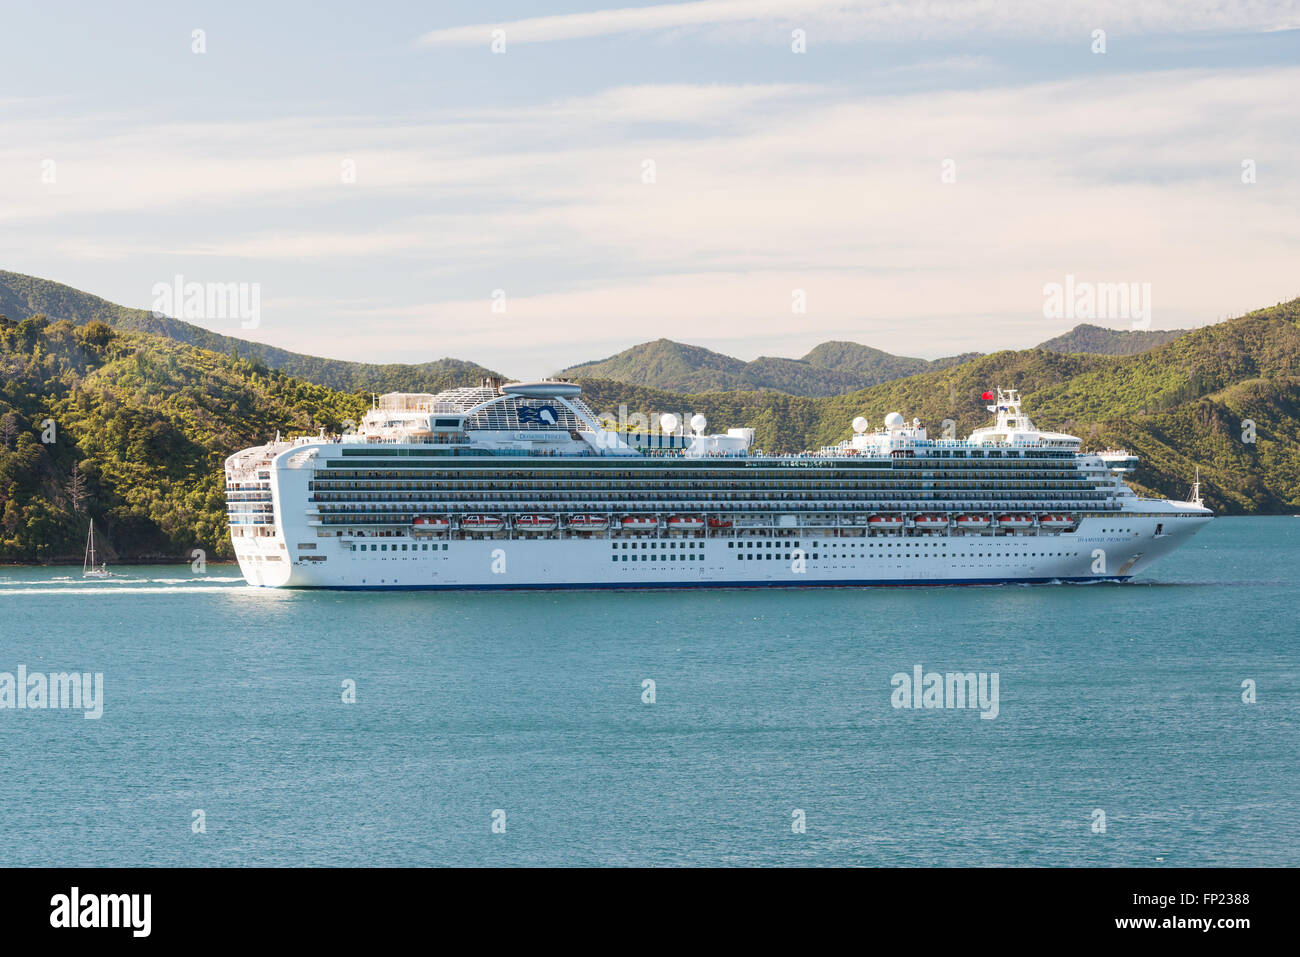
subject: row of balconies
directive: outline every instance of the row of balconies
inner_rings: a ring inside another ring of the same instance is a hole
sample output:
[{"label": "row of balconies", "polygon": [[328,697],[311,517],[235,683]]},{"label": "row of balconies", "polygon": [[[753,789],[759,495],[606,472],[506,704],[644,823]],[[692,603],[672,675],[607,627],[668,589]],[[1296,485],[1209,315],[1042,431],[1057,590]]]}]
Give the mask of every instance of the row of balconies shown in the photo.
[{"label": "row of balconies", "polygon": [[999,501],[960,500],[943,502],[873,501],[850,502],[825,500],[795,503],[755,502],[725,503],[685,500],[648,503],[576,502],[556,504],[537,501],[482,500],[464,503],[432,502],[410,503],[327,504],[315,503],[314,513],[360,514],[373,513],[417,514],[449,512],[580,511],[604,512],[675,511],[729,512],[742,511],[784,512],[827,511],[845,512],[910,511],[929,508],[945,511],[964,510],[1023,510],[1120,509],[1120,503],[1073,499],[1006,499]]}]

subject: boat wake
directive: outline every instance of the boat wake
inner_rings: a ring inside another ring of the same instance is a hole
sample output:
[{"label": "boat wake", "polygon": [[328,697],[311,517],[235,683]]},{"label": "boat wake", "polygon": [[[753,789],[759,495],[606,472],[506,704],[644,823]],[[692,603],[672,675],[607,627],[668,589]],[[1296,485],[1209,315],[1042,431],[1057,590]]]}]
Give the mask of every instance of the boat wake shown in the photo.
[{"label": "boat wake", "polygon": [[18,582],[13,584],[26,587],[12,587],[4,591],[5,596],[30,595],[34,596],[97,595],[132,595],[153,594],[164,595],[212,593],[216,591],[233,592],[265,593],[265,589],[256,589],[251,586],[230,584],[215,586],[138,584],[133,586],[109,582],[99,585],[85,583],[52,585],[46,582],[44,587],[32,587],[43,584],[38,582]]},{"label": "boat wake", "polygon": [[244,577],[237,575],[203,575],[184,577],[137,577],[119,572],[111,572],[104,576],[86,577],[70,575],[55,575],[45,578],[0,577],[0,582],[5,594],[34,593],[86,593],[103,594],[117,592],[142,593],[152,591],[207,591],[245,585]]}]

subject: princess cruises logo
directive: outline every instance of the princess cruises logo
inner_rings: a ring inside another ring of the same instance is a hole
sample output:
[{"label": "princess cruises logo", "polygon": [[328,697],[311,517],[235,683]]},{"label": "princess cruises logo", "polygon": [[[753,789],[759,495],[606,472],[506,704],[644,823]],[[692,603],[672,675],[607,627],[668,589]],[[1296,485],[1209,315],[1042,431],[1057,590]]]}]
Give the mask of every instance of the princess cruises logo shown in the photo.
[{"label": "princess cruises logo", "polygon": [[519,424],[542,424],[556,426],[559,420],[557,411],[551,406],[546,405],[541,407],[520,406],[517,411],[517,416]]}]

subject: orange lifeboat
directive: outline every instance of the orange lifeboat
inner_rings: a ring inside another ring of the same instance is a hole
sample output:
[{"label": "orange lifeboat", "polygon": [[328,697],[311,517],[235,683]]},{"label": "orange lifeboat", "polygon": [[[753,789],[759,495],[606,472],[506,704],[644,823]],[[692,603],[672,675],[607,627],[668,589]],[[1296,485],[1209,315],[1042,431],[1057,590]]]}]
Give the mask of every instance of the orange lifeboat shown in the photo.
[{"label": "orange lifeboat", "polygon": [[956,523],[958,528],[967,529],[984,529],[990,527],[990,521],[987,516],[981,515],[963,514],[956,517]]},{"label": "orange lifeboat", "polygon": [[516,528],[522,531],[544,532],[554,530],[557,524],[554,516],[533,514],[525,514],[517,517],[514,523]]},{"label": "orange lifeboat", "polygon": [[1066,530],[1073,529],[1077,524],[1074,518],[1068,515],[1054,514],[1045,514],[1040,517],[1039,523],[1042,528],[1054,530]]},{"label": "orange lifeboat", "polygon": [[668,526],[671,531],[696,531],[704,528],[705,524],[704,520],[695,516],[674,515],[668,518]]},{"label": "orange lifeboat", "polygon": [[1025,515],[1019,515],[1005,514],[998,517],[998,524],[1001,528],[1008,529],[1020,529],[1032,527],[1033,523],[1033,519],[1029,516]]},{"label": "orange lifeboat", "polygon": [[465,516],[461,521],[461,527],[465,530],[490,532],[500,530],[504,524],[503,520],[498,516],[477,514]]},{"label": "orange lifeboat", "polygon": [[658,519],[652,516],[626,516],[621,521],[621,527],[626,531],[651,531],[657,529],[658,525]]},{"label": "orange lifeboat", "polygon": [[597,531],[604,530],[608,525],[608,518],[602,515],[588,514],[579,514],[568,517],[566,524],[569,528],[576,531]]},{"label": "orange lifeboat", "polygon": [[440,531],[445,530],[450,527],[450,522],[447,518],[439,516],[416,516],[412,522],[413,526],[426,530],[433,531]]},{"label": "orange lifeboat", "polygon": [[716,517],[709,518],[707,523],[709,528],[714,529],[722,529],[732,527],[732,521]]},{"label": "orange lifeboat", "polygon": [[899,529],[903,528],[904,522],[902,516],[888,516],[874,515],[869,518],[867,523],[870,530],[885,531]]},{"label": "orange lifeboat", "polygon": [[916,517],[914,521],[915,527],[919,529],[926,530],[944,529],[948,527],[948,521],[946,517],[932,514],[924,514]]}]

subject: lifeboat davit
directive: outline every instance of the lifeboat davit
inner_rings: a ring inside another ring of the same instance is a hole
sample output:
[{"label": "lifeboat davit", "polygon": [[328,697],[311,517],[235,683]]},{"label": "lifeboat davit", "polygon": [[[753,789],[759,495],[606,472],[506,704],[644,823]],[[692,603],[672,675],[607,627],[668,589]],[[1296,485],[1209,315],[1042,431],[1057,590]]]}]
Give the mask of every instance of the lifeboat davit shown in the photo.
[{"label": "lifeboat davit", "polygon": [[1005,514],[998,517],[998,523],[1001,528],[1008,529],[1033,527],[1033,520],[1030,516]]},{"label": "lifeboat davit", "polygon": [[467,515],[461,521],[461,527],[468,530],[477,531],[496,531],[501,529],[504,524],[503,520],[498,516],[478,514],[480,515]]},{"label": "lifeboat davit", "polygon": [[517,517],[514,524],[517,529],[528,531],[552,531],[556,526],[556,521],[554,517],[548,515],[526,514]]},{"label": "lifeboat davit", "polygon": [[990,527],[990,521],[987,516],[979,515],[964,514],[957,516],[956,521],[958,527],[966,529],[983,529]]},{"label": "lifeboat davit", "polygon": [[649,531],[658,528],[658,522],[656,518],[652,516],[627,516],[622,519],[621,524],[622,528],[627,531]]},{"label": "lifeboat davit", "polygon": [[450,527],[450,521],[446,518],[439,516],[416,516],[413,521],[414,526],[433,531],[445,530]]},{"label": "lifeboat davit", "polygon": [[704,519],[694,516],[675,515],[668,518],[668,526],[671,531],[693,531],[703,529],[705,525]]},{"label": "lifeboat davit", "polygon": [[1076,525],[1075,519],[1071,516],[1058,514],[1045,514],[1040,517],[1040,526],[1047,529],[1059,530],[1066,529],[1073,529]]},{"label": "lifeboat davit", "polygon": [[926,514],[917,516],[914,522],[916,528],[925,530],[929,530],[946,528],[948,524],[947,518],[942,516]]},{"label": "lifeboat davit", "polygon": [[591,531],[604,530],[608,525],[608,518],[602,515],[586,514],[571,515],[567,520],[567,526],[571,529],[579,531]]},{"label": "lifeboat davit", "polygon": [[714,517],[709,518],[707,523],[709,528],[716,529],[731,528],[733,523],[730,520]]}]

